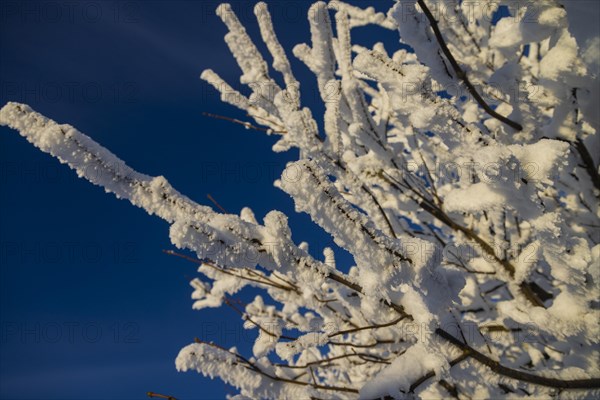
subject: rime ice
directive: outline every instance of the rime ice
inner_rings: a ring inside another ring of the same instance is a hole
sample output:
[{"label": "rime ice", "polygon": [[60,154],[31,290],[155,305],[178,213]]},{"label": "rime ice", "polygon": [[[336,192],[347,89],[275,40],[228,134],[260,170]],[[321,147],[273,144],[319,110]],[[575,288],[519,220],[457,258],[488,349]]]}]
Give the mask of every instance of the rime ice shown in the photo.
[{"label": "rime ice", "polygon": [[[152,177],[136,172],[103,147],[69,125],[61,125],[20,104],[9,103],[0,110],[0,123],[19,131],[32,144],[72,167],[79,175],[170,223],[170,239],[175,246],[193,251],[199,258],[201,277],[191,281],[193,308],[224,307],[232,296],[250,285],[266,292],[240,310],[244,327],[257,333],[251,356],[204,341],[185,346],[176,358],[176,369],[217,377],[239,389],[239,398],[447,398],[553,397],[584,398],[599,396],[600,230],[598,159],[598,35],[586,35],[576,23],[587,15],[576,3],[550,1],[523,3],[493,25],[489,16],[501,3],[460,2],[449,8],[446,1],[426,0],[428,7],[439,11],[437,23],[447,47],[464,70],[464,77],[450,64],[419,2],[400,0],[385,14],[335,1],[314,3],[308,14],[311,43],[300,43],[291,51],[314,74],[326,111],[318,116],[300,102],[300,87],[264,2],[254,7],[261,35],[272,60],[271,68],[227,3],[216,10],[229,30],[224,39],[242,71],[240,82],[248,86],[249,96],[236,91],[213,70],[204,71],[200,77],[220,92],[222,100],[245,111],[257,123],[279,138],[272,150],[300,149],[300,160],[289,164],[275,184],[292,197],[297,211],[305,213],[354,257],[347,274],[341,272],[332,249],[326,249],[321,259],[310,256],[306,242],[296,243],[284,214],[271,210],[261,222],[248,207],[239,214],[221,214],[178,193],[164,177]],[[352,31],[364,25],[378,25],[382,34],[395,34],[414,51],[386,49],[380,42],[369,48],[352,44]],[[468,78],[489,107],[522,127],[518,132],[483,108],[463,86]],[[566,382],[582,389],[558,391]],[[270,76],[271,72],[281,74],[283,86]],[[506,369],[522,377],[515,380]]]}]

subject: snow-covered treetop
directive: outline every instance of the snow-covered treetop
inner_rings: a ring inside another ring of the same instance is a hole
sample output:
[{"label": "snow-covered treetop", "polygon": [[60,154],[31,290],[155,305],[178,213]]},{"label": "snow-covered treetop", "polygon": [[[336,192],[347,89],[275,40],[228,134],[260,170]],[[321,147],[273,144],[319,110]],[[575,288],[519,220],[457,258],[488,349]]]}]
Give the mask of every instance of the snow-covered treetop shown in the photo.
[{"label": "snow-covered treetop", "polygon": [[[178,369],[220,378],[239,389],[238,398],[378,398],[383,397],[464,398],[600,396],[599,361],[600,256],[598,74],[600,37],[587,35],[576,24],[586,10],[569,1],[512,2],[508,1],[448,2],[437,0],[400,0],[385,14],[335,1],[314,3],[309,11],[311,43],[295,45],[292,53],[314,73],[326,111],[318,117],[300,103],[302,88],[279,41],[266,4],[257,3],[255,12],[270,61],[264,58],[228,4],[220,5],[216,12],[230,30],[224,38],[242,71],[240,81],[251,93],[244,96],[210,69],[200,76],[221,93],[221,99],[241,109],[278,140],[273,151],[298,148],[302,159],[289,164],[275,184],[293,198],[297,212],[304,212],[354,258],[353,266],[337,266],[333,249],[326,249],[320,260],[308,254],[307,243],[294,241],[284,213],[272,211],[259,223],[249,208],[237,215],[219,213],[180,194],[163,178],[139,174],[74,127],[56,123],[22,104],[8,103],[0,112],[0,123],[18,130],[31,143],[75,169],[79,175],[169,222],[172,244],[196,253],[202,278],[192,280],[194,309],[229,306],[241,313],[245,328],[257,330],[252,356],[198,340],[182,349],[175,363]],[[386,49],[380,42],[371,48],[351,44],[352,29],[366,25],[380,25],[382,34],[397,34],[407,50]],[[231,298],[245,287],[257,287],[266,293],[241,309]],[[509,18],[494,19],[505,6],[511,6]]]}]

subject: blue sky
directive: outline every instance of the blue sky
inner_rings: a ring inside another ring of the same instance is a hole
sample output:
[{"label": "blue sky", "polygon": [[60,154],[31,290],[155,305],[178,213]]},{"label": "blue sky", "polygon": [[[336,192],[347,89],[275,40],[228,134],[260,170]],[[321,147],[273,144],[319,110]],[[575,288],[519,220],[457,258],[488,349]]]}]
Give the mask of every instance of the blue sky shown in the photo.
[{"label": "blue sky", "polygon": [[[0,397],[8,399],[142,399],[148,390],[183,398],[222,398],[233,391],[220,381],[207,379],[195,373],[177,373],[173,364],[179,349],[199,337],[249,352],[256,332],[243,330],[238,315],[228,309],[193,311],[189,280],[197,275],[193,264],[163,254],[161,250],[170,248],[167,224],[77,178],[71,170],[31,146],[14,131],[0,127]],[[293,215],[292,199],[271,185],[288,161],[297,157],[296,151],[275,155],[270,149],[276,138],[202,116],[205,111],[243,119],[241,112],[221,104],[215,91],[198,79],[201,70],[211,67],[231,83],[238,83],[239,71],[223,40],[226,29],[214,14],[217,1],[150,1],[70,2],[0,1],[0,102],[21,101],[58,122],[71,124],[104,145],[137,170],[152,175],[163,175],[181,192],[206,205],[208,192],[231,213],[249,205],[260,219],[272,208],[288,213],[296,241],[308,240],[315,254],[333,243],[330,237],[313,227],[306,215]],[[281,1],[271,8],[284,47],[310,40],[306,12],[310,1]],[[310,73],[295,59],[292,66],[303,85],[303,101],[317,116],[322,112]],[[263,50],[252,12],[252,0],[231,3]],[[381,40],[394,49],[395,33],[369,28],[354,31],[365,44]],[[256,293],[244,292],[239,299],[251,299]],[[379,1],[378,6],[385,9],[392,1]],[[341,261],[349,266],[350,260],[341,255]]]}]

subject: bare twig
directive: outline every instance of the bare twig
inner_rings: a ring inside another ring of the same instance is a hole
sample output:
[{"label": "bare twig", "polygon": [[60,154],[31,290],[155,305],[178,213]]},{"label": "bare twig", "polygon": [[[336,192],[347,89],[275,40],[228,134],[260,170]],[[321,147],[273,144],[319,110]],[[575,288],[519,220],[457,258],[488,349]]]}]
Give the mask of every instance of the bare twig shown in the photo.
[{"label": "bare twig", "polygon": [[160,398],[170,400],[177,400],[175,397],[152,392],[148,392],[146,393],[149,398]]},{"label": "bare twig", "polygon": [[251,129],[264,132],[270,133],[270,132],[283,134],[286,131],[273,131],[272,129],[260,127],[252,124],[248,122],[225,116],[211,113],[203,112],[202,115],[212,118],[219,119],[227,121],[244,126],[247,129]]},{"label": "bare twig", "polygon": [[220,272],[224,274],[234,276],[246,280],[262,284],[286,291],[295,289],[276,283],[268,277],[253,270],[253,275],[260,277],[258,278],[254,278],[241,274],[242,271],[250,271],[245,269],[239,269],[233,270],[219,266],[208,260],[199,260],[171,250],[163,250],[164,253],[170,255],[178,257],[194,263],[198,265],[204,265]]},{"label": "bare twig", "polygon": [[228,213],[213,197],[210,193],[208,195],[207,193],[207,198],[221,211],[226,214],[228,214]]},{"label": "bare twig", "polygon": [[306,368],[310,366],[317,365],[325,363],[329,363],[333,361],[345,358],[354,357],[358,357],[362,359],[371,359],[367,361],[379,363],[390,364],[389,359],[384,359],[375,355],[370,354],[366,353],[350,353],[346,354],[329,358],[314,361],[301,365],[297,365],[293,366],[288,364],[274,364],[275,366],[288,368],[293,369],[302,369]]},{"label": "bare twig", "polygon": [[395,320],[388,323],[380,324],[376,324],[368,326],[360,327],[355,328],[337,332],[329,335],[330,338],[338,335],[342,335],[370,329],[376,329],[384,327],[387,327],[395,325],[401,321],[405,318],[405,316],[401,316]]}]

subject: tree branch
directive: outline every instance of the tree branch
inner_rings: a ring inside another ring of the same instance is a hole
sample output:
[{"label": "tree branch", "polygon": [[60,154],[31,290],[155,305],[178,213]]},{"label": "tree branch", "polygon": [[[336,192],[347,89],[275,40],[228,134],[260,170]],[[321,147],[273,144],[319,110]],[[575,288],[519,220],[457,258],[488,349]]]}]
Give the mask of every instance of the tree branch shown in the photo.
[{"label": "tree branch", "polygon": [[157,393],[152,392],[148,392],[146,393],[149,398],[160,398],[170,400],[178,400],[174,397],[169,395],[165,395]]},{"label": "tree branch", "polygon": [[476,101],[488,114],[516,130],[520,131],[523,129],[521,125],[499,114],[489,106],[479,94],[468,78],[467,74],[458,63],[450,51],[443,37],[436,20],[427,6],[424,0],[418,0],[418,3],[428,20],[433,30],[437,40],[444,54],[450,63],[458,79],[459,79],[464,83],[468,90]]},{"label": "tree branch", "polygon": [[472,347],[456,338],[452,335],[438,327],[435,332],[440,336],[469,354],[469,356],[490,368],[494,372],[501,375],[518,380],[544,386],[563,389],[589,389],[600,388],[600,378],[569,380],[564,380],[553,378],[544,377],[513,369],[503,366],[499,362],[492,359],[472,348]]},{"label": "tree branch", "polygon": [[595,165],[592,157],[582,140],[576,139],[573,144],[579,153],[584,164],[585,169],[590,177],[595,188],[600,192],[600,175]]}]

